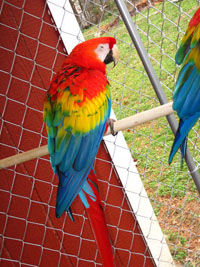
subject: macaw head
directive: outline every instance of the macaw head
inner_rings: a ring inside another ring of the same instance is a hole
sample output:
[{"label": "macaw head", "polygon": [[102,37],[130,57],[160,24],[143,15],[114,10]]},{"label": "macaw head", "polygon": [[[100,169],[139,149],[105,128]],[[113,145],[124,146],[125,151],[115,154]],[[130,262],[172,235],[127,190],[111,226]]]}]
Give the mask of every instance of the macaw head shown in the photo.
[{"label": "macaw head", "polygon": [[114,66],[118,62],[119,56],[119,52],[117,47],[115,38],[111,37],[99,37],[101,38],[96,38],[88,40],[79,44],[75,47],[67,58],[65,62],[65,64],[67,63],[81,67],[83,67],[89,69],[96,69],[105,72],[106,64],[111,63],[109,62],[114,62]]},{"label": "macaw head", "polygon": [[191,20],[190,21],[189,25],[190,27],[197,26],[200,22],[200,8],[198,8],[198,9],[195,13]]}]

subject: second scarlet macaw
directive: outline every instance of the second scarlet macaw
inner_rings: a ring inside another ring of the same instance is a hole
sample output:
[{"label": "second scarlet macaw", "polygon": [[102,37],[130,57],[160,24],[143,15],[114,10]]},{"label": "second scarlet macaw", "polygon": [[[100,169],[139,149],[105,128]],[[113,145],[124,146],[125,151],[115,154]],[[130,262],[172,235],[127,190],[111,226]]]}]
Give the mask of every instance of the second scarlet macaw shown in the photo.
[{"label": "second scarlet macaw", "polygon": [[183,157],[185,156],[187,145],[187,136],[189,132],[194,125],[200,117],[200,7],[196,12],[192,18],[190,22],[187,30],[184,36],[181,44],[177,52],[175,57],[176,63],[183,65],[178,77],[173,97],[173,109],[176,110],[179,117],[180,118],[178,130],[177,130],[170,154],[169,159],[169,164],[171,163],[173,158],[179,147],[180,147],[181,151],[181,162],[183,162]]},{"label": "second scarlet macaw", "polygon": [[44,105],[44,122],[45,120],[48,136],[48,147],[50,155],[51,164],[59,179],[59,183],[57,192],[56,215],[59,218],[65,210],[73,218],[70,207],[76,196],[79,195],[87,211],[102,258],[104,266],[114,266],[113,258],[101,205],[101,202],[98,195],[96,179],[93,169],[93,163],[105,130],[107,121],[110,115],[111,107],[111,97],[109,85],[106,75],[106,64],[114,61],[114,65],[118,60],[118,50],[116,46],[116,40],[111,37],[102,37],[89,40],[81,43],[75,47],[65,61],[60,72],[54,78],[47,93]]}]

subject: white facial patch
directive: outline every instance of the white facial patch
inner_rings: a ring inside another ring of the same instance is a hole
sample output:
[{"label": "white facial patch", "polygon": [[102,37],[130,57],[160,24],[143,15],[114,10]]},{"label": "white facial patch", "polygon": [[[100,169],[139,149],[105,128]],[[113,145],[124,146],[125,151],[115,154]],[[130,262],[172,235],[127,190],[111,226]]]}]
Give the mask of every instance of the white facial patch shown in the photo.
[{"label": "white facial patch", "polygon": [[110,50],[109,45],[110,44],[99,44],[97,48],[96,47],[95,52],[100,60],[101,60],[103,63],[105,59]]}]

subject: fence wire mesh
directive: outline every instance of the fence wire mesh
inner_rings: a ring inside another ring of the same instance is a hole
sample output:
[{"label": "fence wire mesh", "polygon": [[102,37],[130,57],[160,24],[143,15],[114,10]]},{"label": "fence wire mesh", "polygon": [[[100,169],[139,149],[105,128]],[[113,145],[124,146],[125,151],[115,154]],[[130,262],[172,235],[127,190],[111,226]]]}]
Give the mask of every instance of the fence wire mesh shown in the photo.
[{"label": "fence wire mesh", "polygon": [[[60,221],[54,218],[57,181],[51,170],[48,157],[45,157],[1,171],[0,191],[1,205],[0,213],[1,223],[1,266],[10,266],[7,264],[34,266],[100,266],[101,262],[89,225],[88,219],[79,201],[75,202],[75,224],[71,223],[67,215]],[[1,59],[1,86],[0,90],[1,132],[0,142],[1,158],[46,144],[46,136],[42,118],[43,99],[50,79],[60,67],[66,54],[59,36],[53,39],[46,38],[52,34],[58,36],[58,31],[52,23],[52,18],[49,13],[47,3],[39,0],[30,8],[27,1],[4,1],[1,5],[1,41],[0,48],[6,57]],[[156,215],[167,241],[175,263],[181,266],[198,266],[200,255],[200,228],[199,198],[196,188],[186,166],[180,167],[180,157],[179,153],[169,167],[168,156],[173,140],[173,135],[165,117],[124,132],[125,138]],[[108,68],[108,75],[111,85],[114,112],[118,120],[159,105],[158,100],[117,9],[113,1],[75,0],[70,2],[85,39],[107,35],[116,37],[121,59],[115,69]],[[174,56],[191,17],[199,5],[199,1],[195,0],[174,1],[170,0],[143,0],[126,2],[135,24],[168,99],[170,101],[179,69],[175,64]],[[128,227],[123,226],[123,220],[133,213],[127,208],[124,193],[112,202],[111,198],[121,190],[121,186],[116,185],[112,177],[114,171],[112,163],[107,159],[110,169],[106,176],[100,178],[101,197],[105,204],[105,211],[108,222],[115,255],[120,250],[127,253],[125,263],[116,266],[135,266],[131,259],[134,236],[132,232],[136,226],[136,222]],[[189,135],[188,146],[198,169],[200,165],[200,126],[198,122]],[[81,39],[80,33],[67,33],[63,25],[66,17],[72,14],[64,8],[68,1],[51,2],[61,12],[59,32],[68,35],[72,39]],[[126,248],[122,245],[125,241],[120,235],[122,231],[132,236]],[[148,266],[146,250],[143,254],[139,251],[133,252],[144,257],[141,266]],[[115,208],[120,216],[112,219],[112,213]],[[39,239],[34,237],[35,230],[41,234]],[[52,243],[52,234],[57,236],[57,241]],[[21,49],[20,43],[25,43],[26,49]],[[10,36],[15,36],[15,42],[11,41]],[[26,27],[31,22],[35,27]],[[82,254],[87,250],[87,258]],[[29,256],[31,249],[33,257]],[[169,261],[166,266],[172,266]]]}]

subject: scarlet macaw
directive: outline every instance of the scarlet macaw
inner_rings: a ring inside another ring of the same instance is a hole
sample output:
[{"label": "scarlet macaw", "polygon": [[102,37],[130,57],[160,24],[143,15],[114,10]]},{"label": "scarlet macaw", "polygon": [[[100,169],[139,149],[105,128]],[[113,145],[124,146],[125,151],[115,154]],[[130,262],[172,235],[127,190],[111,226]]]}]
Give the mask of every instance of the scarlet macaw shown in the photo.
[{"label": "scarlet macaw", "polygon": [[181,163],[183,163],[183,157],[185,156],[187,145],[187,136],[190,130],[194,125],[197,121],[200,116],[200,7],[194,15],[190,21],[188,28],[182,40],[182,42],[176,54],[175,59],[177,64],[183,64],[178,77],[176,84],[175,90],[173,96],[173,109],[176,110],[179,117],[180,118],[178,130],[177,130],[170,154],[169,159],[169,164],[171,163],[173,158],[179,147],[180,147],[181,151]]},{"label": "scarlet macaw", "polygon": [[102,258],[104,266],[114,266],[112,252],[100,201],[97,188],[96,179],[93,168],[93,163],[106,128],[107,119],[109,118],[111,109],[111,95],[108,81],[106,75],[106,65],[112,61],[116,64],[118,57],[118,50],[116,46],[116,40],[111,37],[102,37],[86,41],[77,45],[67,57],[61,69],[52,81],[44,102],[44,119],[46,126],[48,137],[48,148],[50,155],[51,164],[59,179],[59,183],[57,193],[56,212],[56,216],[60,217],[64,211],[68,212],[73,221],[73,217],[70,207],[76,196],[79,195],[87,211]]}]

